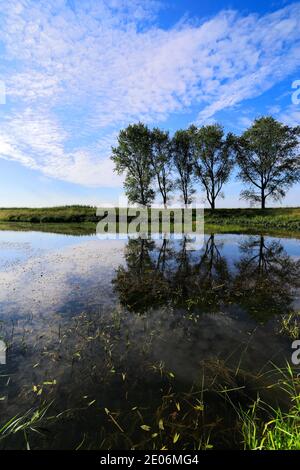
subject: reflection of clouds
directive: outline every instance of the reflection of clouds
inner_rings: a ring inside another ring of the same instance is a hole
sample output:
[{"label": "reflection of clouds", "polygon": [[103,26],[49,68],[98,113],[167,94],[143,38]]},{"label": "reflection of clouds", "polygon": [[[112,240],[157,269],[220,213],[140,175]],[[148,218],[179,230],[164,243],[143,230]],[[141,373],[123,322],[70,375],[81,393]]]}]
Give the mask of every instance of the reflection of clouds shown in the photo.
[{"label": "reflection of clouds", "polygon": [[[271,361],[281,366],[290,356],[290,340],[274,334],[274,327],[263,325],[258,326],[239,315],[227,313],[203,314],[196,323],[192,321],[180,311],[165,308],[151,311],[145,316],[127,315],[125,311],[121,310],[120,328],[116,327],[112,318],[112,310],[106,309],[102,315],[88,315],[66,320],[62,327],[60,336],[58,329],[61,319],[55,315],[48,319],[47,328],[41,331],[30,331],[30,322],[23,324],[27,329],[25,337],[26,353],[22,351],[22,337],[14,340],[11,356],[8,360],[8,365],[13,372],[13,380],[9,387],[13,391],[17,385],[18,400],[11,399],[8,405],[8,417],[18,413],[25,403],[26,410],[33,406],[36,397],[32,390],[32,384],[41,384],[45,381],[56,381],[56,387],[44,387],[43,397],[47,396],[48,400],[55,398],[63,409],[75,408],[84,395],[94,398],[103,395],[101,379],[105,362],[107,358],[107,352],[99,339],[91,340],[96,331],[109,333],[113,364],[117,370],[126,370],[131,378],[141,379],[152,364],[163,363],[165,371],[173,372],[177,380],[188,385],[202,380],[202,371],[207,361],[219,361],[235,371],[237,367],[254,373],[259,371]],[[156,383],[149,382],[148,387],[155,387]]]},{"label": "reflection of clouds", "polygon": [[[123,254],[123,243],[119,241],[103,241],[93,240],[36,256],[36,251],[32,251],[32,257],[15,265],[8,265],[0,274],[0,318],[3,322],[3,335],[11,344],[6,361],[9,373],[13,378],[10,388],[18,390],[18,399],[7,403],[8,417],[18,413],[23,403],[28,410],[33,405],[35,398],[31,386],[53,378],[64,381],[64,374],[69,371],[71,361],[69,353],[77,340],[70,337],[61,347],[60,328],[67,332],[72,326],[72,314],[78,315],[83,310],[99,313],[110,312],[114,303],[111,281],[114,271],[121,261]],[[0,393],[7,394],[6,387]],[[33,364],[38,364],[38,368],[33,368]],[[26,342],[26,354],[23,349]]]},{"label": "reflection of clouds", "polygon": [[[65,302],[80,300],[87,296],[87,292],[102,302],[110,302],[112,292],[111,279],[115,268],[119,265],[123,250],[123,243],[116,241],[107,241],[99,243],[96,239],[83,244],[66,248],[62,251],[58,251],[29,259],[12,267],[10,266],[0,273],[0,301],[5,306],[5,310],[1,309],[5,316],[18,317],[29,314],[36,315],[41,315],[59,311]],[[84,293],[79,292],[84,288]]]},{"label": "reflection of clouds", "polygon": [[[271,360],[281,366],[290,355],[290,340],[275,335],[274,324],[259,324],[234,306],[222,305],[215,314],[204,314],[193,316],[186,309],[148,305],[151,309],[144,315],[137,315],[119,306],[111,281],[116,275],[116,270],[123,261],[124,241],[99,241],[91,238],[75,245],[36,256],[35,251],[31,258],[13,267],[7,267],[0,275],[0,307],[6,333],[13,346],[8,351],[6,371],[11,378],[8,387],[0,390],[3,397],[9,391],[5,412],[8,418],[35,406],[38,399],[55,400],[58,411],[83,406],[84,397],[118,400],[120,395],[115,399],[116,386],[112,381],[106,388],[103,379],[107,373],[105,366],[108,356],[118,373],[112,375],[120,378],[119,371],[124,371],[132,381],[141,380],[154,390],[157,384],[147,373],[151,365],[163,362],[166,371],[172,371],[178,380],[189,385],[200,380],[203,366],[211,360],[223,362],[234,370],[238,367],[254,372],[259,370]],[[33,385],[43,387],[42,397],[37,397],[33,390]],[[232,255],[232,249],[226,250],[226,239],[224,245],[217,244],[217,248],[226,252],[227,256]],[[153,259],[145,257],[147,268],[154,261],[158,265],[158,256]],[[121,315],[118,321],[113,318],[116,311]],[[141,272],[135,271],[135,278],[141,279]],[[55,386],[43,384],[55,380]],[[211,244],[215,255],[219,251]],[[136,263],[135,257],[128,260]],[[161,256],[159,263],[164,264]],[[230,236],[227,240],[230,247]]]},{"label": "reflection of clouds", "polygon": [[241,311],[235,309],[234,313],[229,311],[225,313],[207,314],[202,314],[195,323],[187,320],[174,325],[174,318],[168,311],[163,317],[161,311],[154,312],[149,323],[149,328],[160,325],[160,334],[157,327],[157,334],[152,344],[152,353],[157,361],[163,361],[167,369],[173,371],[175,375],[185,381],[192,382],[201,378],[201,368],[205,361],[212,360],[224,361],[228,367],[235,369],[239,365],[244,369],[256,373],[271,361],[282,364],[289,359],[289,341],[275,334],[274,324],[258,325],[248,317],[244,316]]}]

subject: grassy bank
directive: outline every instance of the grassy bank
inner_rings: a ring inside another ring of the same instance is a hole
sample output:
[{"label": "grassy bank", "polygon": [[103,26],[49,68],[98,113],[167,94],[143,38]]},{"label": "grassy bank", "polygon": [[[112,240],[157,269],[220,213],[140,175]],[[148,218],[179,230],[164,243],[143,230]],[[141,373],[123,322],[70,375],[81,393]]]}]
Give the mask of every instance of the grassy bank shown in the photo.
[{"label": "grassy bank", "polygon": [[[237,232],[241,230],[246,231],[263,231],[276,230],[294,232],[300,231],[300,208],[272,208],[264,210],[256,209],[216,209],[213,213],[210,209],[205,210],[205,223],[210,229],[217,228],[219,231],[221,227],[227,231]],[[95,223],[100,219],[96,216],[96,208],[92,206],[75,206],[64,206],[45,208],[0,208],[0,223],[19,223],[42,224]]]},{"label": "grassy bank", "polygon": [[0,208],[0,222],[12,222],[35,223],[70,223],[93,222],[99,220],[96,216],[96,208],[91,206],[85,206],[74,205],[70,206],[63,206],[40,208]]},{"label": "grassy bank", "polygon": [[247,228],[253,228],[261,230],[276,229],[280,229],[292,231],[300,231],[300,208],[271,208],[266,210],[256,209],[218,209],[213,212],[210,210],[205,210],[205,222],[210,225],[227,226],[237,226]]}]

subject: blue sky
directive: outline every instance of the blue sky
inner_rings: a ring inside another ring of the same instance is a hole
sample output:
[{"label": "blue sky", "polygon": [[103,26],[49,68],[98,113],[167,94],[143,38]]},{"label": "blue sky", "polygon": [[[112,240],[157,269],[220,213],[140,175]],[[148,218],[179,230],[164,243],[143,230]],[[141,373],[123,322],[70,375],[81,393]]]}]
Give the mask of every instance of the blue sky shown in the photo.
[{"label": "blue sky", "polygon": [[[115,174],[109,157],[111,145],[115,144],[118,131],[130,123],[142,120],[150,126],[160,126],[173,132],[192,123],[200,125],[211,122],[221,122],[226,130],[241,133],[255,117],[268,114],[291,125],[300,124],[300,104],[292,103],[292,83],[300,78],[300,2],[281,1],[209,0],[170,0],[164,1],[130,0],[0,0],[0,206],[47,206],[72,203],[91,204],[116,203],[122,192],[122,178]],[[219,207],[239,207],[248,205],[239,199],[241,185],[234,176],[224,189],[225,199],[217,201]],[[299,205],[300,185],[292,187],[282,205]],[[198,202],[203,196],[199,189]]]}]

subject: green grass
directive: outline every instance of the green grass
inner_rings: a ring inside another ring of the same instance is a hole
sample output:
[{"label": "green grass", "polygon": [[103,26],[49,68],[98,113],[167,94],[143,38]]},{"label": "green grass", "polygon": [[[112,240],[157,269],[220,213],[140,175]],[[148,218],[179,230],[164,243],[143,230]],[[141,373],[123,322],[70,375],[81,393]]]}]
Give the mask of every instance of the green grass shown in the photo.
[{"label": "green grass", "polygon": [[[300,450],[300,399],[299,390],[300,380],[292,370],[289,364],[281,369],[275,366],[266,375],[277,375],[278,379],[273,385],[265,386],[264,392],[273,388],[281,391],[289,405],[283,408],[260,398],[259,392],[256,399],[245,402],[245,396],[249,398],[246,385],[236,386],[236,378],[243,375],[241,370],[232,371],[222,364],[212,363],[212,369],[208,373],[213,371],[208,389],[203,387],[204,377],[202,379],[202,385],[181,392],[175,391],[176,385],[169,385],[168,394],[161,393],[160,399],[145,416],[146,407],[131,407],[129,426],[123,424],[123,415],[129,412],[124,410],[116,412],[105,407],[102,413],[98,409],[99,419],[106,420],[110,425],[101,436],[103,440],[96,445],[103,449],[116,448],[119,444],[119,439],[122,435],[123,446],[133,449],[158,449],[162,450],[179,449],[210,450],[219,446],[212,443],[222,440],[221,448],[229,444],[232,449],[257,450]],[[45,431],[51,434],[52,425],[66,418],[69,423],[75,412],[84,413],[84,408],[76,410],[66,410],[58,414],[49,415],[48,411],[54,402],[47,403],[43,402],[40,405],[10,419],[0,426],[0,442],[20,438],[17,445],[30,451],[32,437],[43,438],[39,442],[35,439],[34,448],[38,448],[46,437]],[[222,419],[218,418],[209,422],[205,417],[208,404],[204,398],[212,393],[219,397],[219,401],[223,403],[223,414],[226,408],[231,414],[232,427],[235,420],[234,427],[222,429]],[[88,434],[84,433],[82,441],[76,446],[76,450],[82,448],[95,448],[95,443],[88,441]],[[164,374],[170,381],[170,376],[164,369],[163,364],[153,365],[153,371],[159,374],[162,381]],[[86,407],[93,406],[96,400],[92,400]],[[133,444],[133,433],[136,440]]]},{"label": "green grass", "polygon": [[96,208],[91,206],[84,206],[75,205],[71,206],[63,206],[44,208],[0,208],[0,222],[15,222],[38,223],[68,223],[95,222],[99,220],[96,216]]},{"label": "green grass", "polygon": [[[227,231],[237,232],[240,231],[265,231],[275,230],[285,232],[300,232],[300,208],[271,208],[266,210],[256,209],[217,209],[213,212],[210,210],[205,210],[205,225],[211,228],[223,228]],[[92,206],[86,206],[74,205],[72,206],[64,206],[44,208],[0,208],[0,223],[8,222],[15,223],[48,224],[67,223],[96,223],[99,219],[96,215],[96,208]]]},{"label": "green grass", "polygon": [[280,326],[279,333],[288,337],[294,340],[296,340],[300,338],[300,312],[292,312],[283,316],[280,321]]},{"label": "green grass", "polygon": [[236,226],[246,228],[257,229],[261,230],[276,229],[292,231],[300,231],[300,208],[272,208],[264,210],[256,209],[218,209],[213,212],[209,210],[205,210],[205,224],[223,226],[225,227],[230,226]]},{"label": "green grass", "polygon": [[282,376],[279,385],[283,391],[290,399],[291,406],[287,411],[283,411],[280,407],[275,407],[263,401],[258,397],[248,410],[241,408],[238,410],[239,421],[243,437],[244,449],[257,450],[300,450],[300,403],[299,386],[300,380],[294,376],[289,364],[285,369],[280,371]]},{"label": "green grass", "polygon": [[2,426],[0,428],[0,441],[5,439],[10,436],[22,433],[26,444],[26,449],[30,451],[30,444],[28,436],[30,432],[40,433],[39,428],[45,421],[47,413],[52,403],[48,404],[44,404],[39,407],[35,409],[31,409],[21,415],[17,415],[13,417]]}]

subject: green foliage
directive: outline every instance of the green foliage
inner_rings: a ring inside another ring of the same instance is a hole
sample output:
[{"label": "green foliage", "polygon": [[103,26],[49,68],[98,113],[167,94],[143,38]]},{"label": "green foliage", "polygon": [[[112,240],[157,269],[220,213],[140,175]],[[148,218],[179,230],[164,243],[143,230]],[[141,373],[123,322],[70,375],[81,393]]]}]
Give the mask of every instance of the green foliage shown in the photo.
[{"label": "green foliage", "polygon": [[210,125],[204,126],[199,129],[194,128],[195,148],[195,173],[206,193],[207,199],[212,209],[215,209],[215,202],[218,196],[222,196],[222,190],[223,186],[228,180],[234,163],[233,158],[232,147],[233,139],[229,133],[225,138],[223,129],[219,124]]},{"label": "green foliage", "polygon": [[205,213],[205,225],[216,225],[222,227],[228,227],[234,225],[238,227],[242,231],[246,229],[259,230],[267,231],[271,229],[276,229],[289,232],[293,231],[296,232],[300,230],[300,208],[269,208],[264,210],[260,209],[218,209],[214,211],[206,210]]},{"label": "green foliage", "polygon": [[[171,140],[168,133],[155,127],[152,131],[142,123],[131,125],[119,133],[118,146],[112,149],[115,169],[119,174],[125,173],[124,187],[130,202],[148,205],[153,201],[155,194],[153,183],[155,179],[165,207],[173,189],[179,190],[185,207],[191,203],[195,191],[193,185],[196,176],[203,188],[210,206],[214,210],[216,198],[223,196],[222,190],[224,185],[229,179],[235,160],[239,167],[239,177],[246,186],[240,195],[254,204],[260,203],[264,210],[267,199],[280,200],[294,183],[300,181],[300,166],[299,145],[300,127],[290,127],[279,122],[272,117],[267,116],[255,120],[251,127],[238,138],[229,133],[226,137],[223,129],[219,124],[209,125],[198,128],[193,125],[186,129],[177,131]],[[173,168],[176,173],[174,182],[170,179]]]},{"label": "green foliage", "polygon": [[174,185],[171,179],[172,163],[172,154],[171,143],[168,132],[164,132],[157,128],[152,130],[152,141],[151,164],[156,177],[157,183],[162,199],[164,205],[166,208],[167,203],[170,198],[170,194],[174,186]]},{"label": "green foliage", "polygon": [[300,164],[299,145],[300,127],[290,127],[283,124],[270,117],[264,117],[255,120],[251,127],[243,133],[241,137],[236,139],[236,144],[235,148],[239,167],[239,178],[248,186],[242,193],[242,197],[255,204],[259,202],[264,209],[267,198],[272,199],[276,201],[285,196],[287,190],[296,182],[300,180]]},{"label": "green foliage", "polygon": [[33,432],[42,434],[40,428],[44,423],[46,419],[46,415],[48,411],[52,404],[51,401],[48,405],[44,403],[35,409],[31,409],[25,412],[24,414],[15,416],[13,417],[0,427],[0,441],[1,441],[17,434],[23,433],[24,438],[26,443],[26,449],[30,451],[30,444],[29,437],[28,433]]},{"label": "green foliage", "polygon": [[194,127],[192,127],[187,130],[178,130],[175,134],[172,140],[172,149],[174,165],[178,174],[175,185],[181,192],[184,205],[186,206],[192,202],[192,196],[195,191],[193,187],[194,171]]},{"label": "green foliage", "polygon": [[0,208],[0,221],[13,222],[44,223],[42,224],[53,223],[67,223],[95,222],[99,220],[96,215],[96,208],[92,206],[76,205],[70,206],[59,206],[40,208]]},{"label": "green foliage", "polygon": [[279,333],[289,337],[294,340],[296,340],[300,338],[300,312],[290,312],[282,317],[280,321],[280,328]]},{"label": "green foliage", "polygon": [[151,165],[151,156],[152,144],[151,133],[147,126],[139,122],[138,124],[130,125],[125,129],[120,132],[118,139],[118,146],[113,148],[111,158],[115,164],[115,169],[118,174],[125,174],[125,180],[124,184],[125,192],[130,203],[136,203],[147,206],[154,200],[155,193],[151,186],[154,175],[153,169]]},{"label": "green foliage", "polygon": [[278,407],[274,407],[259,398],[254,402],[248,410],[241,408],[238,411],[240,424],[243,437],[244,449],[257,450],[300,450],[300,398],[298,390],[300,380],[294,376],[290,366],[288,364],[285,370],[280,370],[281,377],[279,385],[285,394],[289,397],[291,405],[289,409],[285,411]]}]

